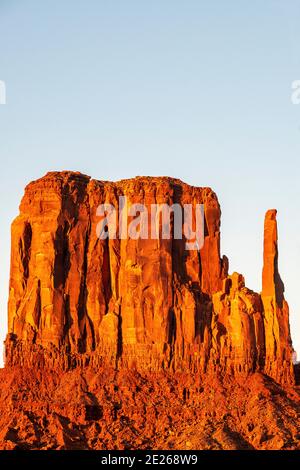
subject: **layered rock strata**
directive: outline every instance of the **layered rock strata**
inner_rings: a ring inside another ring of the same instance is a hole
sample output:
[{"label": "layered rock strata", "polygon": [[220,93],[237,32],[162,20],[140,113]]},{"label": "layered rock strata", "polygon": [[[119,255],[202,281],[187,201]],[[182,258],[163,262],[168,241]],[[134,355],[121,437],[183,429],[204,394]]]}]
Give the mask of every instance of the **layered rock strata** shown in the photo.
[{"label": "layered rock strata", "polygon": [[[246,373],[261,370],[280,383],[293,383],[292,350],[289,328],[288,307],[283,294],[284,288],[278,272],[278,260],[276,210],[267,213],[265,223],[263,286],[261,296],[246,288],[243,276],[237,273],[228,276],[228,259],[220,255],[220,224],[221,212],[217,197],[210,188],[197,188],[171,178],[140,177],[115,183],[93,180],[84,175],[70,172],[51,173],[27,186],[20,208],[20,214],[12,225],[11,271],[8,320],[9,332],[6,342],[6,365],[31,365],[67,368],[88,364],[97,367],[107,364],[118,369],[127,368],[152,371],[167,370],[189,370],[193,372]],[[186,250],[185,239],[170,238],[146,239],[115,238],[99,239],[97,207],[102,204],[111,204],[119,210],[120,197],[126,196],[128,204],[143,204],[148,208],[153,204],[192,204],[203,204],[205,216],[204,245],[201,250]]]}]

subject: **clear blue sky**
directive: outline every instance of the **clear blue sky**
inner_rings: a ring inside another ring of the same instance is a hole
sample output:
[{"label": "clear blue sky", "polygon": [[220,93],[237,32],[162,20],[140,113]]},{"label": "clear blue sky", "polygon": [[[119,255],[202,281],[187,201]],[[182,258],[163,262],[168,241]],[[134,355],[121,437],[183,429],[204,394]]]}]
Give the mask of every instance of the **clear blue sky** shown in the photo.
[{"label": "clear blue sky", "polygon": [[0,80],[5,80],[7,89],[7,105],[0,105],[1,220],[0,229],[0,328],[2,340],[6,332],[6,310],[9,272],[10,224],[18,212],[18,206],[25,184],[51,170],[69,169],[82,171],[98,179],[118,179],[142,175],[171,175],[195,185],[213,187],[219,197],[223,212],[222,235],[222,252],[230,257],[230,269],[244,273],[249,287],[261,291],[263,217],[267,208],[277,208],[279,212],[280,248],[280,270],[286,286],[286,296],[290,304],[292,333],[294,344],[300,356],[300,174],[300,106],[291,105],[291,83],[300,78],[300,2],[289,0],[184,1],[74,0],[43,2],[36,0],[0,0]]}]

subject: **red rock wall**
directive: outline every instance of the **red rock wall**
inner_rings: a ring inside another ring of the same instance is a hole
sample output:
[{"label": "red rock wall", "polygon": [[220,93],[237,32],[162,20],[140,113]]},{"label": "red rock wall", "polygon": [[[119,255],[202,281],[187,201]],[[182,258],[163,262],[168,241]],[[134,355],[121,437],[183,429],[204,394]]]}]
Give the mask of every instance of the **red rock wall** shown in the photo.
[{"label": "red rock wall", "polygon": [[[131,367],[155,370],[162,368],[198,370],[204,372],[208,370],[233,373],[264,370],[278,381],[292,382],[291,351],[287,305],[283,298],[277,267],[277,256],[273,259],[272,247],[277,247],[277,235],[274,231],[274,218],[269,228],[267,216],[265,239],[264,291],[261,297],[245,288],[242,276],[235,274],[228,276],[228,260],[220,257],[220,207],[216,196],[211,189],[193,187],[171,178],[137,178],[116,183],[96,181],[77,173],[48,173],[44,178],[28,185],[20,207],[20,214],[12,224],[12,244],[10,290],[8,319],[9,332],[6,344],[6,361],[8,365],[31,363],[66,367],[90,363],[96,366],[108,362],[117,367]],[[142,203],[148,207],[156,203],[205,204],[205,242],[201,252],[185,250],[185,240],[119,239],[99,240],[96,229],[99,219],[96,213],[98,205],[109,202],[118,208],[119,196],[126,196],[129,204]]]}]

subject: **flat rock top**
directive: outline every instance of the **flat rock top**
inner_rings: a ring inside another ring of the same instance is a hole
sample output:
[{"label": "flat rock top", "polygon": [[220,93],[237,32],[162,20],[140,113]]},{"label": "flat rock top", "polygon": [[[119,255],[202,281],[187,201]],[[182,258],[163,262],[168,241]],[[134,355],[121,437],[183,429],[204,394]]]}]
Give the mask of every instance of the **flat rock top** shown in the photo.
[{"label": "flat rock top", "polygon": [[52,172],[48,172],[45,176],[31,182],[26,187],[26,191],[40,186],[45,186],[57,184],[63,185],[72,183],[71,182],[87,184],[90,182],[94,182],[100,185],[110,185],[118,187],[122,187],[129,186],[133,184],[148,185],[162,185],[166,184],[170,186],[180,186],[187,189],[192,189],[205,190],[208,192],[214,193],[210,187],[201,187],[190,185],[177,178],[166,176],[137,176],[133,178],[123,179],[116,181],[112,181],[93,179],[89,176],[75,171],[56,171]]}]

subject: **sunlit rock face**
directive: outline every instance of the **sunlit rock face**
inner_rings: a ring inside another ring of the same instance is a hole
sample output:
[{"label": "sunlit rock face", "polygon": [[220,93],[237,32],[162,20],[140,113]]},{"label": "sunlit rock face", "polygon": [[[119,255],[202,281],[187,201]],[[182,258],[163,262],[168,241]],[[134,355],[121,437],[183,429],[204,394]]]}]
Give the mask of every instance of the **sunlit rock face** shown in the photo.
[{"label": "sunlit rock face", "polygon": [[278,269],[278,242],[277,223],[276,218],[277,214],[277,210],[269,210],[265,216],[264,237],[264,262],[262,282],[262,292],[261,296],[263,305],[266,345],[265,370],[266,373],[279,381],[284,381],[287,367],[292,361],[291,350],[292,351],[289,324],[289,308],[284,296],[284,285],[281,279]]},{"label": "sunlit rock face", "polygon": [[[27,186],[20,208],[20,214],[12,224],[11,270],[8,321],[9,333],[6,342],[6,365],[33,364],[67,368],[85,365],[101,366],[108,363],[116,369],[124,368],[152,371],[167,370],[171,372],[182,370],[201,373],[244,374],[259,370],[265,372],[279,382],[291,383],[293,379],[288,311],[278,270],[276,211],[267,212],[265,224],[263,287],[261,296],[246,288],[243,276],[236,273],[228,276],[228,259],[220,256],[220,207],[215,193],[209,188],[194,187],[172,178],[139,177],[114,183],[94,180],[82,174],[69,172],[51,173]],[[186,250],[186,239],[175,239],[173,232],[170,239],[99,238],[97,208],[102,204],[111,204],[119,211],[120,198],[125,196],[129,205],[139,203],[150,209],[152,204],[204,205],[204,246],[199,250]]]}]

